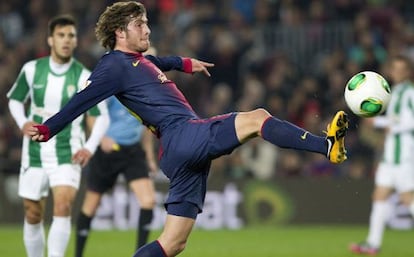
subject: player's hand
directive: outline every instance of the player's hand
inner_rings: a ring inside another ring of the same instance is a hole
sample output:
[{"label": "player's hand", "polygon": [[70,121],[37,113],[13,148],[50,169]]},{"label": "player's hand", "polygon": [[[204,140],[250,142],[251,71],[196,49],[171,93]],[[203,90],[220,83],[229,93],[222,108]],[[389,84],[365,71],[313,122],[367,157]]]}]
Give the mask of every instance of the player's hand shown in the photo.
[{"label": "player's hand", "polygon": [[25,124],[22,130],[24,131],[24,134],[31,137],[32,141],[44,142],[49,140],[50,136],[50,132],[48,127],[44,125],[35,123],[36,122],[26,122],[30,124]]},{"label": "player's hand", "polygon": [[31,136],[36,135],[34,134],[38,132],[38,129],[33,126],[35,125],[39,125],[39,124],[33,121],[29,121],[24,124],[22,129],[21,130],[23,134],[23,135],[27,136]]},{"label": "player's hand", "polygon": [[374,118],[364,118],[362,121],[364,124],[370,127],[373,127],[374,125]]},{"label": "player's hand", "polygon": [[210,77],[211,75],[207,69],[208,68],[214,67],[214,65],[215,64],[202,61],[192,58],[191,57],[192,71],[193,73],[198,72],[203,72],[206,76]]},{"label": "player's hand", "polygon": [[120,146],[111,138],[106,136],[104,136],[101,141],[101,142],[100,146],[102,151],[105,153],[109,153],[113,151],[118,151],[120,150]]},{"label": "player's hand", "polygon": [[92,153],[88,150],[85,148],[83,148],[76,152],[72,157],[72,162],[78,164],[82,166],[80,167],[85,167],[86,165],[89,161],[92,156]]}]

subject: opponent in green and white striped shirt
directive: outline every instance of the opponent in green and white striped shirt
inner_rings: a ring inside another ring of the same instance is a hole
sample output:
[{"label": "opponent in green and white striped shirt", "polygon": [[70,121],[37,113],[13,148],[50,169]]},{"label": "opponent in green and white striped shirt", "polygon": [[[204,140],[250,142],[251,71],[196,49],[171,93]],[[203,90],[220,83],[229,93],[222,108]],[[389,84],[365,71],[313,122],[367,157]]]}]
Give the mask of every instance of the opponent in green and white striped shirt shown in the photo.
[{"label": "opponent in green and white striped shirt", "polygon": [[393,86],[392,96],[389,104],[387,108],[387,112],[385,117],[379,117],[375,119],[375,123],[376,127],[384,127],[388,129],[385,140],[383,162],[390,164],[400,164],[406,162],[413,162],[414,140],[414,86],[413,82],[406,80]]},{"label": "opponent in green and white striped shirt", "polygon": [[[72,56],[77,43],[75,23],[71,17],[65,16],[58,16],[50,21],[48,43],[51,50],[50,56],[30,61],[23,66],[14,84],[8,93],[10,112],[24,135],[22,150],[21,166],[19,180],[19,194],[23,199],[25,214],[25,220],[23,230],[23,239],[28,257],[39,256],[44,256],[45,242],[45,234],[43,226],[43,220],[46,198],[51,188],[53,195],[53,218],[49,231],[47,247],[48,255],[63,257],[69,240],[71,229],[71,207],[75,198],[80,182],[81,167],[86,164],[95,150],[109,125],[109,119],[105,102],[101,103],[89,110],[88,114],[75,120],[49,142],[40,144],[30,140],[27,129],[35,123],[41,123],[49,117],[58,112],[70,99],[73,95],[84,87],[91,72]],[[92,129],[89,137],[85,144],[85,131],[88,123]]]},{"label": "opponent in green and white striped shirt", "polygon": [[[69,100],[72,96],[84,86],[90,73],[83,65],[74,59],[67,63],[60,65],[52,62],[49,56],[26,63],[23,67],[15,83],[9,92],[8,96],[12,102],[16,101],[20,103],[24,103],[30,98],[30,104],[27,117],[18,114],[17,122],[21,129],[25,121],[30,120],[41,123],[48,118],[60,110]],[[72,156],[80,149],[84,147],[92,153],[95,151],[99,140],[88,141],[85,146],[85,121],[84,117],[80,117],[67,127],[55,138],[46,144],[31,141],[28,137],[24,137],[23,143],[22,168],[35,167],[44,168],[64,164],[68,164],[72,163]],[[89,110],[88,114],[92,116],[97,116],[106,111],[97,106]],[[12,113],[16,113],[17,109],[11,108]],[[17,103],[13,103],[14,107]]]},{"label": "opponent in green and white striped shirt", "polygon": [[391,99],[385,116],[374,118],[374,126],[386,129],[383,160],[379,163],[375,176],[375,189],[373,195],[373,201],[370,220],[369,232],[365,243],[350,245],[353,252],[373,255],[377,254],[381,246],[384,229],[391,210],[388,202],[388,198],[394,190],[398,192],[402,203],[407,206],[414,217],[414,83],[410,80],[413,69],[411,62],[407,57],[401,56],[397,56],[392,59],[390,67],[390,77],[393,83]]}]

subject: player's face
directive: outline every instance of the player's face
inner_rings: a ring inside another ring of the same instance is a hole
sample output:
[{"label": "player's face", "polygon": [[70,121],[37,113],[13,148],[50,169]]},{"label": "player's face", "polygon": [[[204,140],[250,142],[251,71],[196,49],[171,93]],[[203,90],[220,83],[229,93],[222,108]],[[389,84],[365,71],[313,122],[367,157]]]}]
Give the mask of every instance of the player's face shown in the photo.
[{"label": "player's face", "polygon": [[73,52],[77,45],[77,41],[76,30],[73,25],[67,25],[65,26],[56,26],[52,35],[48,39],[48,43],[51,48],[51,55],[54,61],[60,63],[64,63],[69,62],[73,54]]},{"label": "player's face", "polygon": [[410,78],[410,71],[408,66],[404,61],[398,60],[396,60],[391,63],[390,75],[393,82],[394,84],[399,83],[404,81]]},{"label": "player's face", "polygon": [[133,51],[140,52],[145,52],[150,46],[149,36],[151,32],[148,26],[148,20],[145,14],[140,17],[131,20],[127,26],[126,33],[126,43],[128,48]]}]

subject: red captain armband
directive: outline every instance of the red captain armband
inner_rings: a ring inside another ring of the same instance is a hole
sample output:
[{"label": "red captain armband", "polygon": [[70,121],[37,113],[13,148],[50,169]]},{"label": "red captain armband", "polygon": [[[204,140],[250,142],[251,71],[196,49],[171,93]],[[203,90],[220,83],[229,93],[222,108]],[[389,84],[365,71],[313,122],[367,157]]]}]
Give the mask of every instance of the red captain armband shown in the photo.
[{"label": "red captain armband", "polygon": [[45,142],[49,140],[50,136],[50,132],[49,128],[45,125],[34,125],[38,130],[39,134],[43,136],[43,139],[37,141],[44,142]]},{"label": "red captain armband", "polygon": [[191,58],[183,57],[185,58],[182,58],[183,67],[182,67],[184,72],[187,73],[193,73],[192,67],[192,63]]}]

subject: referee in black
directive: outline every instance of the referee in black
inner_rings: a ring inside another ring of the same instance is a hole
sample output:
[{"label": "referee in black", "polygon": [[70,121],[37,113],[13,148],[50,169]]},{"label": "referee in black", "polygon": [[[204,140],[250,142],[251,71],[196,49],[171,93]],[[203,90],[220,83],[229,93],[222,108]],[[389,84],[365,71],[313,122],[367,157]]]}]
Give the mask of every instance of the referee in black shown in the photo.
[{"label": "referee in black", "polygon": [[107,99],[108,109],[111,122],[108,130],[99,147],[90,162],[88,171],[86,177],[86,182],[87,188],[81,211],[78,217],[76,231],[76,257],[82,257],[90,229],[92,219],[96,212],[103,194],[109,190],[112,189],[117,180],[118,175],[122,174],[126,180],[130,188],[135,195],[140,205],[140,211],[137,232],[137,238],[136,249],[145,244],[149,235],[149,229],[153,214],[153,208],[155,204],[155,191],[153,183],[149,176],[149,172],[156,172],[158,169],[152,142],[153,135],[136,118],[132,116],[122,104],[113,96]]}]

